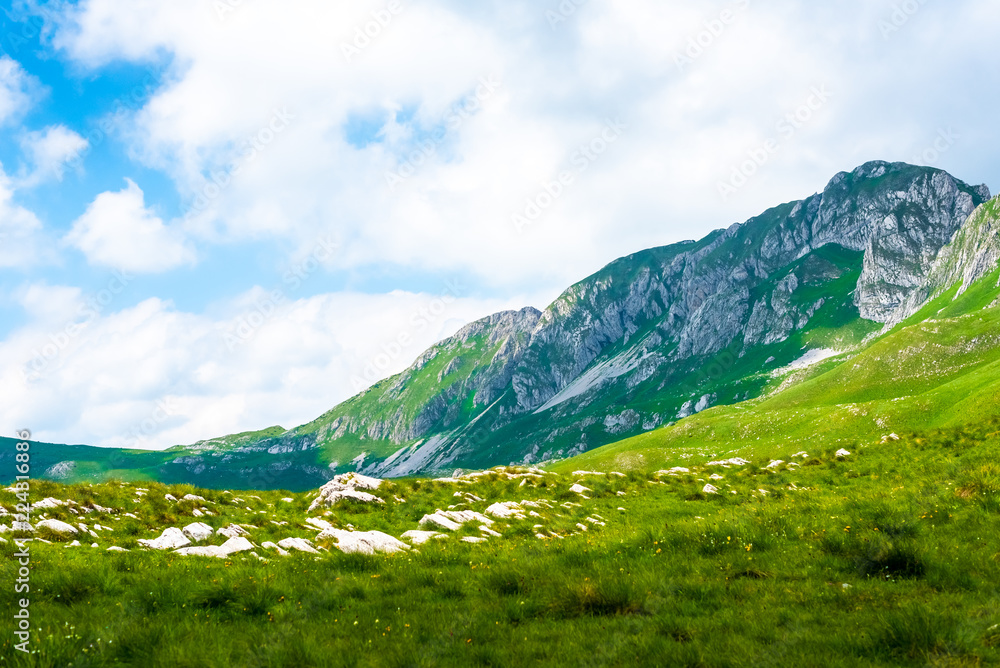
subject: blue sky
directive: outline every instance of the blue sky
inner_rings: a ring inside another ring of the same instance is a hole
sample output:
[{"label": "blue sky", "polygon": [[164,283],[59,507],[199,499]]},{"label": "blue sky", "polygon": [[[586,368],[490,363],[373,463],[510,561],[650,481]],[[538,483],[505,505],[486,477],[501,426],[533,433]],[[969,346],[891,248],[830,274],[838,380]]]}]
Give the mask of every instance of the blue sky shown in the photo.
[{"label": "blue sky", "polygon": [[[157,448],[275,424],[289,427],[310,420],[374,380],[404,369],[429,344],[498,309],[548,305],[562,290],[620,255],[705,234],[821,189],[832,175],[872,159],[901,160],[944,168],[966,181],[1000,187],[995,114],[999,72],[991,45],[1000,20],[987,0],[950,2],[855,0],[839,3],[612,0],[494,0],[474,4],[445,0],[348,3],[209,0],[88,0],[42,3],[1,0],[0,66],[0,431],[30,428],[40,439]],[[561,174],[573,182],[549,197]]]}]

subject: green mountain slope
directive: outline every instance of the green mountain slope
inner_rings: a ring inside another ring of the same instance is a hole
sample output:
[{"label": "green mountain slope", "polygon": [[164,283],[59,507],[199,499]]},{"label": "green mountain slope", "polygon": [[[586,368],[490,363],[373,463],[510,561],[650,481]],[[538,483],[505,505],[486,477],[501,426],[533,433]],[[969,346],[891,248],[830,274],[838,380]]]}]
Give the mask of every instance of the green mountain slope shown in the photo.
[{"label": "green mountain slope", "polygon": [[[976,345],[987,339],[990,325],[959,318],[996,298],[983,274],[996,266],[997,207],[984,186],[972,187],[941,171],[897,163],[874,162],[834,177],[821,194],[771,209],[745,223],[711,233],[702,240],[647,250],[618,260],[570,288],[543,312],[533,309],[500,313],[476,322],[426,351],[410,368],[339,405],[310,423],[288,431],[277,429],[181,447],[136,462],[132,469],[159,479],[219,487],[253,478],[255,487],[303,489],[338,472],[358,471],[383,477],[398,477],[512,463],[528,464],[573,457],[616,442],[584,461],[603,461],[604,453],[660,448],[676,433],[697,433],[708,439],[765,437],[753,429],[771,430],[768,444],[844,424],[843,429],[868,429],[852,405],[893,401],[878,409],[889,415],[940,411],[951,405],[939,399],[921,408],[941,382],[907,376],[887,360],[900,352],[899,365],[937,362],[964,374],[989,362],[985,347],[961,355],[952,348],[970,345],[961,328],[980,329]],[[882,380],[874,370],[829,382],[832,389],[814,388],[820,377],[844,363],[845,356],[898,374]],[[99,460],[83,452],[47,453],[53,463]],[[936,332],[948,330],[952,345],[941,345]],[[888,392],[893,383],[908,390],[903,394]],[[922,308],[929,298],[941,306]]]},{"label": "green mountain slope", "polygon": [[[709,410],[669,427],[624,440],[557,465],[556,470],[579,468],[651,470],[679,464],[694,444],[702,454],[721,457],[766,455],[786,459],[793,453],[822,443],[824,447],[850,447],[894,434],[957,426],[992,419],[1000,413],[1000,275],[995,250],[1000,244],[996,233],[1000,202],[994,200],[980,208],[940,256],[937,266],[920,290],[935,295],[916,313],[856,353],[825,362],[817,368],[774,379],[780,385],[771,393],[756,400]],[[992,259],[985,263],[955,265],[955,256]],[[951,275],[957,282],[945,289],[940,286],[941,275]],[[992,234],[979,234],[985,229],[995,230]]]}]

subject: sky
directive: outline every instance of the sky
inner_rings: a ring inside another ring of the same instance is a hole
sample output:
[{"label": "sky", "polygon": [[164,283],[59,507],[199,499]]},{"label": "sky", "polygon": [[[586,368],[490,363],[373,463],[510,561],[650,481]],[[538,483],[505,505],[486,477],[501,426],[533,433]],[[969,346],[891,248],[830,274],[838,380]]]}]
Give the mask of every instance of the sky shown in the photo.
[{"label": "sky", "polygon": [[419,0],[94,0],[39,2],[1,0],[0,27],[0,434],[29,428],[37,441],[157,448],[276,425],[290,428],[309,421],[375,381],[405,369],[425,348],[477,319],[503,309],[548,306],[564,289],[622,255],[703,235],[821,190],[833,175],[877,158],[939,167],[968,182],[1000,188],[995,118],[1000,86],[994,43],[1000,20],[992,0],[845,0],[835,3],[746,0]]}]

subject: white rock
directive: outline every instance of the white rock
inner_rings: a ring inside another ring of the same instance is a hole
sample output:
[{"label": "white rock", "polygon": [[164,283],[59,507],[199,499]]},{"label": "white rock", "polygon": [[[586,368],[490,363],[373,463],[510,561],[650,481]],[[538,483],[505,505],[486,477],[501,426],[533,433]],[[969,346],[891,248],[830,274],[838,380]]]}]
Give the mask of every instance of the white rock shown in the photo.
[{"label": "white rock", "polygon": [[171,494],[166,494],[164,497],[166,501],[176,502],[177,500],[178,499]]},{"label": "white rock", "polygon": [[214,529],[210,526],[200,522],[196,522],[184,527],[182,531],[188,538],[197,543],[211,538],[214,533]]},{"label": "white rock", "polygon": [[727,468],[730,466],[744,466],[750,463],[750,462],[744,459],[738,457],[725,460],[708,462],[705,466],[722,466]]},{"label": "white rock", "polygon": [[182,500],[196,501],[203,502],[207,502],[203,497],[192,494],[186,494]]},{"label": "white rock", "polygon": [[175,554],[187,556],[203,556],[221,558],[225,558],[236,553],[253,550],[254,546],[245,537],[235,537],[228,540],[220,546],[199,546],[182,548],[175,551]]},{"label": "white rock", "polygon": [[67,504],[68,502],[49,497],[30,505],[32,509],[53,509]]},{"label": "white rock", "polygon": [[447,511],[438,509],[434,514],[426,515],[419,521],[419,525],[434,524],[451,531],[457,530],[463,524],[470,522],[477,522],[489,526],[493,524],[493,520],[479,513],[469,510],[461,510]]},{"label": "white rock", "polygon": [[490,536],[497,537],[501,537],[501,534],[485,526],[480,526],[479,529],[482,532]]},{"label": "white rock", "polygon": [[73,541],[66,546],[68,547],[77,547],[81,545],[79,541],[75,540]]},{"label": "white rock", "polygon": [[576,471],[571,474],[573,478],[574,477],[597,476],[604,476],[605,474],[600,472],[582,471]]},{"label": "white rock", "polygon": [[573,485],[569,488],[569,491],[580,494],[591,491],[591,490],[577,483]]},{"label": "white rock", "polygon": [[128,552],[128,550],[124,548],[122,548],[118,546],[112,546],[106,549],[106,551],[120,552]]},{"label": "white rock", "polygon": [[485,511],[486,514],[501,519],[509,519],[511,518],[522,519],[526,518],[519,503],[513,502],[499,502],[491,505]]},{"label": "white rock", "polygon": [[480,543],[488,541],[486,538],[480,537],[467,536],[467,537],[460,538],[462,542],[473,543]]},{"label": "white rock", "polygon": [[791,458],[798,458],[807,459],[809,456],[807,452],[803,451],[791,455]]},{"label": "white rock", "polygon": [[294,501],[294,499],[286,497],[279,500],[286,503],[293,503]]},{"label": "white rock", "polygon": [[395,538],[379,531],[372,531],[362,532],[333,529],[326,529],[317,536],[317,541],[331,538],[337,541],[335,547],[345,553],[362,553],[367,554],[400,552],[410,548],[406,544]]},{"label": "white rock", "polygon": [[[382,480],[365,476],[355,473],[346,473],[338,475],[319,489],[319,495],[311,504],[308,510],[311,511],[320,506],[329,506],[345,498],[352,498],[363,502],[384,503],[384,501],[373,495],[361,493],[357,490],[376,490],[381,486]],[[351,492],[349,495],[344,492]]]},{"label": "white rock", "polygon": [[278,542],[278,546],[287,550],[293,550],[315,554],[319,554],[318,550],[315,549],[309,540],[301,538],[287,538]]},{"label": "white rock", "polygon": [[193,509],[191,514],[195,517],[200,517],[204,516],[204,514],[201,510],[197,509]]},{"label": "white rock", "polygon": [[850,456],[851,454],[852,453],[847,450],[842,448],[835,453],[836,458],[842,458]]},{"label": "white rock", "polygon": [[724,477],[718,474],[712,474],[709,478],[709,479],[714,480],[722,480],[725,478]]},{"label": "white rock", "polygon": [[264,542],[261,546],[262,548],[275,550],[280,556],[288,556],[289,552],[280,547],[272,542]]},{"label": "white rock", "polygon": [[54,519],[47,519],[36,523],[36,528],[46,528],[60,535],[74,535],[78,533],[78,529],[70,524]]},{"label": "white rock", "polygon": [[710,484],[706,484],[703,488],[703,493],[710,494],[718,494],[718,489]]},{"label": "white rock", "polygon": [[415,545],[419,545],[435,538],[445,538],[446,536],[438,532],[431,531],[411,530],[402,534],[401,538],[406,539]]},{"label": "white rock", "polygon": [[92,548],[96,548],[98,547],[98,543],[92,543],[91,546]]},{"label": "white rock", "polygon": [[151,549],[163,550],[180,548],[191,544],[189,538],[179,529],[172,527],[164,530],[160,537],[153,539],[138,539],[139,544]]},{"label": "white rock", "polygon": [[783,460],[773,460],[764,468],[767,469],[775,469],[785,463]]},{"label": "white rock", "polygon": [[318,518],[306,518],[305,523],[321,531],[327,529],[332,528],[332,525],[328,521]]},{"label": "white rock", "polygon": [[224,536],[228,538],[233,538],[250,535],[247,531],[235,524],[230,524],[229,526],[216,530],[216,534]]}]

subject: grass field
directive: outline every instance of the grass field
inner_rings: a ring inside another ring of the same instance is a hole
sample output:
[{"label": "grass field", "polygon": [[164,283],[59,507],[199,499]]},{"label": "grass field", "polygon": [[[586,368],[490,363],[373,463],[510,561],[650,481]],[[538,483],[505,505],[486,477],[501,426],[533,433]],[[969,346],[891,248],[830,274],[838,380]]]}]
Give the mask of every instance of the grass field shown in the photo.
[{"label": "grass field", "polygon": [[[199,520],[216,527],[240,522],[255,545],[291,536],[314,538],[317,532],[304,523],[313,494],[225,492],[147,484],[141,497],[131,483],[67,486],[39,481],[31,500],[52,497],[113,510],[74,515],[66,506],[45,510],[49,517],[111,525],[92,546],[66,547],[68,539],[43,531],[31,544],[31,649],[29,656],[13,649],[13,626],[0,637],[0,665],[21,666],[593,666],[638,665],[719,666],[1000,665],[1000,421],[856,444],[845,457],[820,444],[780,454],[781,465],[764,456],[743,466],[705,466],[715,452],[690,452],[683,462],[688,474],[542,475],[510,479],[500,472],[462,482],[407,480],[384,483],[377,492],[385,504],[343,502],[321,517],[334,525],[401,535],[427,513],[453,505],[481,511],[496,501],[547,500],[536,516],[497,522],[491,527],[501,535],[473,545],[458,538],[482,533],[468,524],[455,535],[392,555],[346,554],[319,540],[320,555],[296,553],[281,558],[265,548],[220,559],[141,549],[135,541]],[[9,532],[0,548],[0,617],[14,623],[15,548]],[[206,501],[164,500],[193,492]],[[0,503],[13,512],[14,496],[4,491]],[[577,481],[589,489],[580,494],[568,488]],[[199,506],[214,514],[195,518]],[[129,551],[107,552],[112,544]]]}]

